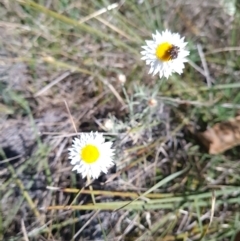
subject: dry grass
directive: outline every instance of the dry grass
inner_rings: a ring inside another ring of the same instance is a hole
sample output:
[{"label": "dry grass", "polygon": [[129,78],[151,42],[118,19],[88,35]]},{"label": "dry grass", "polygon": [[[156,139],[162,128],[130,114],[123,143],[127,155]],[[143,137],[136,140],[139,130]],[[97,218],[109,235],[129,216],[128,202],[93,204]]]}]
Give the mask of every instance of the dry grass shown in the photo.
[{"label": "dry grass", "polygon": [[[239,113],[240,96],[239,91],[240,56],[239,7],[236,2],[236,13],[230,16],[221,1],[141,1],[130,0],[117,2],[103,1],[56,1],[5,0],[0,5],[0,72],[0,121],[1,125],[0,134],[1,157],[0,166],[1,195],[0,216],[0,240],[156,240],[161,241],[186,240],[233,240],[239,228],[239,182],[240,160],[237,148],[221,155],[209,155],[186,132],[185,126],[189,123],[199,130]],[[72,172],[67,153],[75,132],[65,105],[66,101],[79,132],[97,131],[104,132],[107,138],[113,141],[116,149],[116,165],[107,175],[103,175],[92,183],[92,192],[80,176]],[[191,53],[189,62],[182,76],[173,75],[167,82],[147,74],[148,69],[140,59],[140,51],[145,39],[149,39],[155,30],[167,28],[185,35]],[[122,74],[127,78],[124,86],[119,79]],[[95,196],[96,204],[92,204],[91,195]]]}]

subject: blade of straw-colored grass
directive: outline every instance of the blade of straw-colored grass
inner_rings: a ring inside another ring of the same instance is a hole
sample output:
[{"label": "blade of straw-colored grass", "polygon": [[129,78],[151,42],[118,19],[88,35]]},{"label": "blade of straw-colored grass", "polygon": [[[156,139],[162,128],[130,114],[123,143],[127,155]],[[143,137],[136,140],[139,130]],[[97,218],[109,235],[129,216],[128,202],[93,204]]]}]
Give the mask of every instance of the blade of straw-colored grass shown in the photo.
[{"label": "blade of straw-colored grass", "polygon": [[91,179],[89,175],[87,175],[87,185],[88,185],[90,190],[90,194],[92,199],[93,204],[95,205],[96,203],[95,197],[93,192],[93,188],[91,184],[92,183]]},{"label": "blade of straw-colored grass", "polygon": [[[121,35],[127,39],[131,40],[132,42],[136,42],[137,35],[132,35],[135,37],[129,36],[126,32],[122,31],[124,30],[124,28],[120,28],[112,24],[108,21],[99,16],[100,15],[118,7],[120,7],[120,5],[119,3],[115,3],[111,4],[109,2],[109,6],[106,6],[106,7],[99,10],[93,13],[86,17],[85,17],[78,22],[83,23],[87,21],[92,18],[98,19],[97,20],[105,25],[114,31]],[[116,15],[118,14],[114,14],[113,17],[116,18]]]},{"label": "blade of straw-colored grass", "polygon": [[139,34],[136,30],[141,31],[141,29],[139,29],[139,25],[134,23],[134,22],[122,15],[118,12],[113,12],[112,15],[115,18],[117,18],[120,26],[119,28],[125,30],[125,32],[128,32],[128,36],[129,36],[134,40],[135,44],[139,44],[139,46],[142,42],[143,44],[143,40]]},{"label": "blade of straw-colored grass", "polygon": [[117,99],[122,105],[123,106],[125,106],[126,105],[123,99],[118,92],[111,83],[110,83],[104,78],[100,76],[97,77],[109,88]]},{"label": "blade of straw-colored grass", "polygon": [[[188,60],[188,64],[192,67],[197,71],[203,75],[205,77],[206,77],[205,74],[204,70],[201,68],[199,66],[189,59]],[[211,81],[215,82],[214,81],[211,77],[209,77]]]},{"label": "blade of straw-colored grass", "polygon": [[65,72],[58,77],[54,80],[50,82],[50,83],[40,90],[33,96],[36,97],[37,97],[41,95],[46,91],[48,90],[61,81],[70,76],[71,72],[70,71],[66,71],[68,72]]},{"label": "blade of straw-colored grass", "polygon": [[[111,196],[117,196],[124,197],[137,198],[139,195],[139,193],[133,192],[123,192],[100,190],[93,190],[94,195]],[[61,192],[70,193],[77,193],[81,191],[82,194],[90,194],[91,192],[90,190],[86,190],[70,188],[63,188],[47,186],[46,188],[50,190],[61,191]],[[146,195],[147,198],[162,198],[171,197],[175,195],[170,193],[163,194],[165,193],[151,193]]]},{"label": "blade of straw-colored grass", "polygon": [[235,46],[231,47],[227,47],[219,48],[212,50],[209,51],[204,54],[207,55],[218,53],[224,52],[235,51],[240,51],[240,47],[238,46],[233,47]]},{"label": "blade of straw-colored grass", "polygon": [[[142,209],[142,205],[144,205],[146,209],[147,207],[151,208],[155,208],[162,205],[163,208],[167,208],[174,207],[174,204],[184,202],[183,207],[191,201],[194,206],[194,200],[198,200],[198,203],[199,207],[202,206],[208,206],[210,205],[209,201],[203,200],[204,199],[208,199],[212,197],[212,192],[206,192],[204,193],[188,194],[182,195],[175,197],[169,197],[158,199],[149,199],[147,203],[140,201],[136,199],[131,202],[126,201],[118,202],[110,203],[112,202],[106,203],[96,203],[96,208],[109,208],[109,211],[110,210],[116,206],[120,206],[123,204],[127,206],[128,204],[132,207],[136,206],[137,210],[139,210],[139,205]],[[216,197],[218,197],[224,195],[229,195],[233,194],[236,195],[236,187],[226,189],[222,190],[218,190],[214,192]],[[70,207],[70,209],[76,209],[91,210],[92,205],[88,204],[90,205],[74,206]],[[49,210],[60,209],[64,208],[65,209],[69,209],[69,205],[68,207],[60,206],[52,206],[47,208]],[[168,182],[170,179],[165,180],[164,178],[163,180],[156,184],[154,187],[155,189],[161,182],[161,186]],[[240,201],[240,199],[236,198],[229,198],[228,201],[233,203],[237,202],[238,204]],[[224,200],[219,200],[215,203],[217,204],[226,202]],[[178,175],[174,175],[172,178],[180,175],[184,173],[185,172],[177,172]],[[138,198],[142,197],[146,197],[147,193],[146,192],[141,195]],[[183,170],[186,172],[187,168]],[[127,209],[129,208],[123,207]]]},{"label": "blade of straw-colored grass", "polygon": [[[211,91],[218,90],[231,89],[240,88],[240,83],[230,83],[228,84],[221,84],[213,86],[210,88],[206,86],[200,87],[198,87],[197,91],[199,92],[202,91]],[[185,93],[193,93],[197,90],[195,88],[183,88],[185,89],[171,90],[171,92],[167,91],[164,92],[165,95],[170,95],[172,96],[174,94],[180,94],[178,95]]]},{"label": "blade of straw-colored grass", "polygon": [[66,100],[64,100],[64,103],[68,113],[69,117],[69,118],[74,129],[75,133],[77,133],[77,129],[74,121],[72,116],[68,105]]},{"label": "blade of straw-colored grass", "polygon": [[[154,199],[160,199],[155,202],[159,202],[161,199],[163,203],[164,202],[180,202],[184,200],[189,200],[193,201],[197,198],[198,199],[202,199],[211,198],[212,196],[212,192],[196,193],[190,193],[186,192],[183,196],[183,193],[149,193],[144,195],[144,193],[140,194],[135,192],[121,192],[113,191],[97,190],[93,190],[93,193],[96,195],[113,196],[117,196],[134,198],[142,196],[149,198],[154,198],[150,200],[152,201],[150,202],[155,203]],[[52,190],[65,192],[70,193],[77,193],[80,191],[84,194],[88,194],[92,193],[88,190],[85,190],[69,188],[63,188],[47,186],[47,189]],[[236,191],[237,187],[231,186],[233,187],[228,187],[228,189],[218,190],[214,190],[214,192],[215,198],[222,195],[230,195],[232,194],[237,195]]]},{"label": "blade of straw-colored grass", "polygon": [[[126,210],[151,210],[168,209],[175,210],[179,205],[178,203],[174,202],[169,202],[167,199],[163,202],[162,198],[161,200],[156,200],[153,204],[150,199],[148,202],[142,201],[137,201],[131,202],[125,201],[119,202],[97,203],[95,205],[91,204],[84,205],[62,206],[61,205],[55,206],[51,206],[44,208],[41,209],[46,210],[96,210],[100,209],[101,210],[117,210],[121,209]],[[201,200],[199,200],[198,203],[199,207],[209,207],[209,201]],[[181,204],[181,208],[190,208],[194,206],[194,202],[186,202],[183,204]],[[239,204],[240,202],[239,198],[232,198],[227,201],[227,202],[233,204]],[[226,200],[217,200],[215,205],[220,205],[226,203]],[[182,198],[182,202],[186,201],[185,200],[183,196]]]},{"label": "blade of straw-colored grass", "polygon": [[76,233],[71,240],[72,241],[73,241],[77,238],[75,237],[78,237],[81,232],[85,229],[94,218],[99,214],[100,210],[99,210],[95,212],[93,216],[92,214],[92,217],[88,219],[88,220]]},{"label": "blade of straw-colored grass", "polygon": [[216,201],[215,191],[213,189],[212,194],[211,210],[209,224],[207,226],[204,230],[203,232],[202,229],[203,231],[202,226],[202,225],[200,226],[201,230],[202,235],[201,236],[199,239],[199,241],[200,241],[205,237],[208,232],[208,230],[209,230],[213,219],[215,207]]},{"label": "blade of straw-colored grass", "polygon": [[230,83],[228,84],[221,84],[210,87],[210,88],[206,87],[202,87],[198,88],[202,91],[213,90],[220,90],[229,89],[240,88],[240,83]]},{"label": "blade of straw-colored grass", "polygon": [[[165,178],[159,182],[147,191],[141,195],[137,198],[132,201],[125,204],[125,206],[119,208],[119,209],[124,208],[124,207],[133,203],[135,204],[138,199],[143,198],[148,194],[153,191],[169,182],[170,181],[181,175],[186,172],[189,168],[190,167],[188,167],[184,169]],[[96,206],[99,206],[99,204],[96,204]],[[71,208],[70,206],[69,208]]]},{"label": "blade of straw-colored grass", "polygon": [[26,229],[25,224],[23,219],[21,219],[21,225],[22,231],[24,238],[25,241],[29,241]]},{"label": "blade of straw-colored grass", "polygon": [[216,201],[215,189],[214,191],[213,189],[212,193],[212,197],[211,212],[209,224],[209,228],[213,220],[215,207]]},{"label": "blade of straw-colored grass", "polygon": [[119,3],[114,3],[112,4],[111,4],[108,6],[94,12],[83,18],[78,22],[83,23],[84,23],[93,18],[95,18],[103,14],[103,13],[107,13],[106,12],[116,8],[119,6]]},{"label": "blade of straw-colored grass", "polygon": [[[138,225],[138,221],[140,217],[139,218],[139,213],[138,215],[136,212],[135,217],[131,217],[132,219],[127,226],[122,232],[120,236],[119,235],[116,241],[120,241],[124,240],[126,235],[130,233],[131,229],[132,231],[133,229],[134,228],[137,223]],[[106,234],[105,236],[105,240],[107,240],[106,238]]]},{"label": "blade of straw-colored grass", "polygon": [[96,17],[96,19],[111,29],[116,32],[120,35],[121,35],[127,39],[133,42],[134,41],[133,37],[132,37],[127,34],[122,30],[112,24],[100,17]]},{"label": "blade of straw-colored grass", "polygon": [[[176,206],[177,205],[173,202],[174,203],[160,203],[162,202],[157,203],[155,202],[154,204],[148,203],[144,205],[144,208],[151,210],[163,209],[168,208],[175,208]],[[239,198],[232,198],[228,200],[220,200],[216,201],[216,206],[219,205],[226,203],[239,204],[240,202]],[[210,205],[209,201],[201,200],[199,200],[198,203],[199,207],[209,207]],[[194,206],[194,202],[187,202],[182,205],[181,206],[181,207],[186,208],[192,208],[190,207]],[[181,201],[184,202],[184,201],[185,200]]]},{"label": "blade of straw-colored grass", "polygon": [[[207,82],[207,85],[210,89],[212,86],[212,80],[210,79],[210,75],[208,65],[206,61],[205,56],[203,52],[202,46],[199,44],[197,44],[197,48],[199,53],[200,58],[202,62],[202,64],[204,71]],[[209,101],[211,102],[213,101],[213,97],[212,93],[209,93]]]},{"label": "blade of straw-colored grass", "polygon": [[67,17],[51,10],[50,10],[43,6],[30,0],[16,0],[21,4],[23,4],[54,18],[65,23],[76,27],[84,31],[95,35],[104,39],[106,39],[113,42],[114,44],[122,47],[131,51],[131,52],[136,54],[139,55],[138,51],[121,41],[116,38],[113,39],[111,35],[103,33],[103,32],[94,28],[90,27],[90,26],[83,23],[79,23],[79,22],[73,19]]},{"label": "blade of straw-colored grass", "polygon": [[[9,158],[5,159],[1,161],[0,160],[0,165],[4,164],[5,163],[10,162],[19,158],[22,157],[22,154],[19,154],[19,155]],[[0,189],[1,189],[1,188],[0,187]]]}]

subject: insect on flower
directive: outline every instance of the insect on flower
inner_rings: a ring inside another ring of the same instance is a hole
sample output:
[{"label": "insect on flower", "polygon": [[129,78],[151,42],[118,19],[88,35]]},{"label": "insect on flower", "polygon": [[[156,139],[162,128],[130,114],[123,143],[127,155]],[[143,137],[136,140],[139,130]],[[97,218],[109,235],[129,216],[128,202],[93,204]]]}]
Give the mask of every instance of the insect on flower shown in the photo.
[{"label": "insect on flower", "polygon": [[180,48],[176,46],[173,45],[171,49],[168,50],[168,54],[169,54],[171,60],[174,59],[175,59],[179,56],[178,55]]}]

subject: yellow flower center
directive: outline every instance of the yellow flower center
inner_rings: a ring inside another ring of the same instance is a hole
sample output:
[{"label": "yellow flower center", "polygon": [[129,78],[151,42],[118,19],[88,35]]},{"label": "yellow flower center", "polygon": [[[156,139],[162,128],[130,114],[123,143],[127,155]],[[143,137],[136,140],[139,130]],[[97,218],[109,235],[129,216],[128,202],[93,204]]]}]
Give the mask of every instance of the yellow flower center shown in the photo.
[{"label": "yellow flower center", "polygon": [[89,164],[93,163],[97,161],[100,155],[100,153],[97,147],[93,145],[89,144],[87,145],[83,148],[82,149],[82,150],[80,154],[81,155],[81,159],[85,162]]},{"label": "yellow flower center", "polygon": [[177,58],[178,53],[179,49],[179,47],[173,45],[167,42],[166,42],[159,44],[156,49],[156,57],[160,60],[164,62],[169,61],[173,59]]}]

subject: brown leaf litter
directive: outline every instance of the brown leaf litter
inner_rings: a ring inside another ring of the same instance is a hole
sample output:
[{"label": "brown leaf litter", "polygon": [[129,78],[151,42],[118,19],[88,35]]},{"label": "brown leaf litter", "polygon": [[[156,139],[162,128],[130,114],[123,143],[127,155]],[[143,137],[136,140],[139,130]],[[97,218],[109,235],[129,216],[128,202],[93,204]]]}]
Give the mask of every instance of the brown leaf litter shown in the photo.
[{"label": "brown leaf litter", "polygon": [[212,128],[210,128],[203,132],[200,132],[194,131],[192,127],[188,128],[193,135],[196,136],[199,141],[208,149],[208,153],[211,154],[219,154],[224,152],[236,146],[240,145],[240,116],[238,116],[230,119],[227,121],[215,124]]}]

